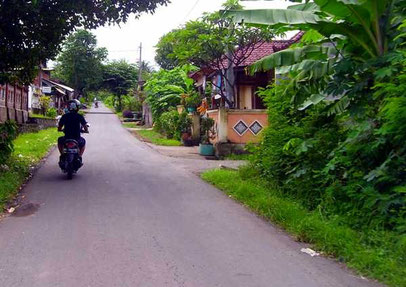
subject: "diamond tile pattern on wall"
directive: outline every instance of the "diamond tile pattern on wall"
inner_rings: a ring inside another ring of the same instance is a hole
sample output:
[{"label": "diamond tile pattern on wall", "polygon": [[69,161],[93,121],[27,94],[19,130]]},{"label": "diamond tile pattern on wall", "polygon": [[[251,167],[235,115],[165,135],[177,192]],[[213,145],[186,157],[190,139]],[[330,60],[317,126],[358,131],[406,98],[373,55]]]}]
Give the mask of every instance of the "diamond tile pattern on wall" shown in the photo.
[{"label": "diamond tile pattern on wall", "polygon": [[247,125],[241,120],[234,126],[234,130],[241,136],[249,129]]},{"label": "diamond tile pattern on wall", "polygon": [[257,121],[256,121],[252,123],[249,128],[251,132],[255,135],[258,135],[261,131],[263,128],[263,126]]}]

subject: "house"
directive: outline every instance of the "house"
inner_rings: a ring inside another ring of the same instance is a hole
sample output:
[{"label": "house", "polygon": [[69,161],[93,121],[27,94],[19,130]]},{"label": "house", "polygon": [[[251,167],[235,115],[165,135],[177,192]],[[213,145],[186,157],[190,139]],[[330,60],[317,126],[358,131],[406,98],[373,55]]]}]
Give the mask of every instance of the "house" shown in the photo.
[{"label": "house", "polygon": [[47,68],[45,64],[41,64],[39,68],[38,74],[31,85],[29,87],[29,110],[39,111],[41,109],[40,104],[39,98],[43,95],[43,91],[42,90],[43,86],[42,83],[43,79],[50,79],[50,75],[52,70],[51,68]]},{"label": "house", "polygon": [[[226,82],[224,79],[224,69],[222,72],[217,70],[212,67],[204,67],[197,71],[188,75],[195,81],[195,85],[202,94],[205,94],[206,84],[211,82],[211,101],[209,110],[206,115],[215,120],[215,127],[216,133],[213,143],[220,144],[224,144],[245,145],[246,143],[259,141],[259,135],[264,127],[268,125],[268,119],[266,110],[263,101],[255,92],[261,87],[265,87],[275,79],[275,71],[261,72],[251,75],[247,74],[246,68],[262,58],[287,48],[301,39],[303,32],[299,32],[289,40],[279,40],[258,43],[250,53],[241,62],[238,66],[233,65],[232,70],[235,83],[233,88],[234,92],[231,97],[229,95],[223,96],[226,92]],[[222,66],[227,67],[227,62]],[[223,98],[227,98],[226,103]]]},{"label": "house", "polygon": [[52,103],[53,107],[57,109],[59,111],[63,108],[63,104],[70,100],[74,98],[74,89],[60,83],[55,80],[45,79],[42,80],[43,93],[48,96],[52,97]]},{"label": "house", "polygon": [[6,83],[0,86],[0,122],[4,122],[8,120],[13,120],[20,124],[25,123],[28,119],[28,86],[24,85]]},{"label": "house", "polygon": [[51,78],[51,73],[53,70],[52,68],[48,68],[44,65],[41,65],[37,76],[34,81],[30,86],[29,104],[29,108],[39,114],[41,109],[39,98],[43,95],[50,96],[52,100],[51,105],[59,111],[62,109],[63,104],[74,97],[74,89],[67,86],[61,83],[57,80]]}]

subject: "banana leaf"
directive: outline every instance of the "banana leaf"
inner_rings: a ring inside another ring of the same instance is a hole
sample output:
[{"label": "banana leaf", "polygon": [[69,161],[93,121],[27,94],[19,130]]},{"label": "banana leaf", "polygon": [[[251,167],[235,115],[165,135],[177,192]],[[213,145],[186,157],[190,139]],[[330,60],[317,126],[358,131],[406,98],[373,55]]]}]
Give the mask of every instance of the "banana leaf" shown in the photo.
[{"label": "banana leaf", "polygon": [[305,59],[327,59],[331,54],[335,54],[335,48],[331,47],[327,47],[319,45],[310,45],[300,48],[291,48],[280,51],[270,55],[258,61],[248,68],[250,75],[260,71],[268,71],[277,67],[290,66],[301,62]]}]

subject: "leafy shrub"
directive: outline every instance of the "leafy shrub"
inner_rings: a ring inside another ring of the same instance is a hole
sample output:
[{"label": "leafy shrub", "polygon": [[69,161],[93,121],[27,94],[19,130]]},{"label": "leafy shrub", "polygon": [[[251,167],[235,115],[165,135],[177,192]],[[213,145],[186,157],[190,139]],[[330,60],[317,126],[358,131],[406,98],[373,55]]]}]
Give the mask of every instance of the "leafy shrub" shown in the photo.
[{"label": "leafy shrub", "polygon": [[44,115],[45,115],[50,107],[51,101],[51,97],[43,95],[39,99],[40,106]]},{"label": "leafy shrub", "polygon": [[51,108],[47,110],[46,115],[47,117],[54,118],[57,116],[57,110],[55,108]]},{"label": "leafy shrub", "polygon": [[[290,90],[282,83],[275,87],[269,87],[258,93],[264,97],[268,107],[270,126],[263,132],[263,140],[259,146],[253,148],[252,165],[260,172],[261,176],[280,187],[282,191],[302,201],[309,209],[319,209],[326,216],[341,215],[349,225],[355,228],[365,228],[395,230],[401,233],[406,231],[406,144],[406,93],[405,52],[389,56],[386,63],[380,63],[374,79],[375,85],[361,85],[358,93],[363,95],[353,100],[351,109],[332,114],[327,102],[323,102],[301,111],[297,109],[286,95],[290,93],[293,98],[298,91]],[[388,67],[391,69],[391,73],[380,71]]]},{"label": "leafy shrub", "polygon": [[154,121],[158,120],[162,113],[168,112],[172,108],[174,108],[181,103],[181,94],[188,94],[194,91],[194,83],[193,79],[189,78],[188,73],[196,69],[196,67],[186,65],[181,67],[177,67],[171,70],[165,70],[163,69],[151,75],[145,86],[145,91],[147,94],[147,101],[151,108]]},{"label": "leafy shrub", "polygon": [[134,116],[132,112],[133,111],[128,110],[124,110],[123,113],[123,117],[126,118],[133,118]]},{"label": "leafy shrub", "polygon": [[286,88],[282,86],[272,87],[260,91],[259,95],[263,96],[267,104],[270,126],[263,132],[263,140],[259,146],[252,146],[251,150],[255,152],[252,158],[254,164],[264,177],[281,186],[283,190],[293,196],[298,197],[310,208],[315,208],[321,203],[324,190],[324,179],[320,172],[328,162],[328,155],[337,145],[340,138],[340,131],[334,117],[328,117],[322,106],[313,107],[304,111],[300,111],[292,105],[290,99],[280,92]]},{"label": "leafy shrub", "polygon": [[106,106],[110,108],[113,108],[114,106],[114,96],[112,95],[107,96],[106,99],[105,97],[103,101]]},{"label": "leafy shrub", "polygon": [[214,131],[213,129],[215,121],[211,118],[207,117],[202,117],[201,120],[201,131],[200,129],[201,135],[201,143],[205,144],[209,144],[210,142],[211,137],[214,135]]},{"label": "leafy shrub", "polygon": [[196,108],[201,104],[202,100],[199,94],[200,93],[192,93],[192,94],[187,96],[185,99],[186,107],[191,108]]},{"label": "leafy shrub", "polygon": [[123,105],[123,109],[133,111],[141,111],[142,109],[142,103],[133,96],[129,95],[125,96],[123,96],[122,101]]},{"label": "leafy shrub", "polygon": [[179,115],[179,117],[177,131],[180,133],[190,133],[191,131],[192,120],[191,119],[186,112],[184,112]]},{"label": "leafy shrub", "polygon": [[13,150],[13,141],[17,136],[17,131],[18,131],[17,127],[15,123],[10,121],[6,121],[5,123],[1,123],[0,126],[0,164],[3,164],[8,158],[12,152]]},{"label": "leafy shrub", "polygon": [[158,120],[159,124],[158,126],[161,132],[166,135],[168,139],[176,138],[178,127],[179,117],[179,113],[175,110],[170,110],[170,111],[162,113]]},{"label": "leafy shrub", "polygon": [[171,110],[162,114],[155,123],[155,129],[159,132],[164,134],[169,139],[175,139],[180,140],[182,133],[186,132],[190,132],[190,128],[192,123],[186,112],[179,114],[176,109],[171,109]]}]

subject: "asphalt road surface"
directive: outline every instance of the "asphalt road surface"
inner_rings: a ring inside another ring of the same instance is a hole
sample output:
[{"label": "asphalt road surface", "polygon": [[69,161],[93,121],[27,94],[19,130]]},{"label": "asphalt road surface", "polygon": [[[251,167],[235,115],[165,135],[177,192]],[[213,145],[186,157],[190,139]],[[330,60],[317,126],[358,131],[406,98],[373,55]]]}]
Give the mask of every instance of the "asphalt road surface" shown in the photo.
[{"label": "asphalt road surface", "polygon": [[115,287],[161,287],[165,286],[182,287],[208,287],[223,286],[227,287],[330,286],[378,286],[377,284],[358,277],[333,260],[320,257],[312,257],[299,251],[304,245],[296,242],[282,231],[257,217],[245,208],[183,168],[175,161],[158,153],[136,139],[121,126],[118,119],[102,107],[87,116],[91,126],[91,134],[85,136],[88,144],[84,159],[85,165],[71,182],[65,179],[57,166],[58,152],[54,151],[24,190],[27,209],[20,217],[10,216],[0,221],[0,287],[94,287],[98,286]]}]

